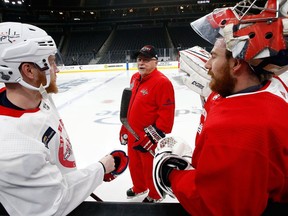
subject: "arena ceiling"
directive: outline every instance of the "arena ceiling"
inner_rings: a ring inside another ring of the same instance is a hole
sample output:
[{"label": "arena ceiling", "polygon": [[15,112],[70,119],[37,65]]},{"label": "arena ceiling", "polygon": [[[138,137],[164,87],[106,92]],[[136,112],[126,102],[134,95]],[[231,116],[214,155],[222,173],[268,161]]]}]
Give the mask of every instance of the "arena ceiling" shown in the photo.
[{"label": "arena ceiling", "polygon": [[0,0],[0,17],[2,21],[16,21],[27,22],[37,24],[57,25],[92,24],[129,24],[137,23],[178,22],[190,22],[210,12],[216,8],[229,6],[233,6],[239,1],[231,0],[227,1],[217,0]]}]

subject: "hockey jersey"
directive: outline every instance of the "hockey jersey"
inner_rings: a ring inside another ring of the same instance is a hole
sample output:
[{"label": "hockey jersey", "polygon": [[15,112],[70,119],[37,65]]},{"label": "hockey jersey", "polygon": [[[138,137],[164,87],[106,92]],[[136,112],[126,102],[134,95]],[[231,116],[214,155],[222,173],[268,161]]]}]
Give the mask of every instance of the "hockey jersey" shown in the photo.
[{"label": "hockey jersey", "polygon": [[[103,182],[104,170],[102,166],[99,162],[95,163],[84,169],[77,169],[71,143],[63,123],[54,107],[52,100],[48,98],[43,100],[38,108],[30,110],[17,110],[2,106],[0,108],[0,201],[10,215],[16,216],[21,215],[30,216],[35,215],[39,216],[56,215],[66,215],[70,212],[89,196],[94,189]],[[4,94],[5,88],[1,88],[0,94]]]},{"label": "hockey jersey", "polygon": [[288,202],[288,138],[287,134],[288,128],[288,101],[287,88],[280,79],[274,78],[261,89],[255,92],[237,94],[224,98],[214,93],[209,96],[201,120],[196,139],[196,144],[192,159],[194,170],[184,171],[174,170],[169,177],[173,192],[183,206],[191,215],[236,216],[252,216],[261,215],[270,199],[276,202]]}]

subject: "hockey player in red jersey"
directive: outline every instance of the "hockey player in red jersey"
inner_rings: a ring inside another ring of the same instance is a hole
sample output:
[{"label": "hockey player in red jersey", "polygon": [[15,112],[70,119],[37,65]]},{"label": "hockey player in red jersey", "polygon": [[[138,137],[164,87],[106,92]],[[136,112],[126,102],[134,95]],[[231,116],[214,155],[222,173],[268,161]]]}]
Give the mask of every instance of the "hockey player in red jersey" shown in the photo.
[{"label": "hockey player in red jersey", "polygon": [[[257,216],[267,212],[268,203],[288,204],[288,125],[288,89],[285,83],[276,75],[287,70],[288,61],[287,40],[284,33],[287,26],[287,18],[277,17],[279,2],[269,0],[264,9],[255,5],[250,6],[254,9],[261,9],[261,13],[256,15],[246,14],[242,9],[248,8],[245,1],[240,3],[234,8],[217,9],[211,14],[192,23],[192,27],[204,38],[214,44],[211,55],[205,66],[211,78],[209,85],[212,91],[204,107],[197,133],[194,151],[192,155],[192,161],[187,159],[187,143],[180,143],[182,151],[179,151],[179,144],[165,144],[165,138],[159,141],[154,159],[153,176],[157,191],[163,196],[167,194],[177,198],[183,207],[193,216],[244,216]],[[276,211],[270,215],[276,215]],[[237,14],[240,10],[241,14]]]},{"label": "hockey player in red jersey", "polygon": [[[160,138],[171,132],[173,126],[175,110],[174,88],[170,80],[157,69],[158,59],[157,53],[154,47],[150,45],[146,45],[139,51],[135,54],[139,71],[132,76],[130,82],[132,93],[129,106],[127,119],[131,127],[139,137],[138,141],[130,131],[129,133],[123,124],[120,133],[120,140],[122,144],[126,144],[125,137],[128,133],[128,139],[126,136],[126,141],[128,141],[128,154],[130,159],[129,166],[133,186],[127,192],[127,198],[133,198],[149,190],[148,195],[142,202],[157,202],[161,201],[161,198],[156,191],[153,182],[152,173],[153,153],[159,136]],[[157,135],[155,140],[150,136],[149,132],[152,132],[152,135]]]},{"label": "hockey player in red jersey", "polygon": [[114,151],[92,164],[82,169],[77,169],[72,146],[62,120],[59,116],[53,102],[51,94],[57,93],[56,74],[59,70],[56,64],[56,56],[57,48],[53,39],[43,30],[33,25],[11,22],[0,23],[0,82],[5,83],[5,87],[0,88],[0,202],[9,214],[15,216],[21,215],[30,216],[67,215],[82,202],[104,181],[111,181],[127,167],[128,159],[123,151]]}]

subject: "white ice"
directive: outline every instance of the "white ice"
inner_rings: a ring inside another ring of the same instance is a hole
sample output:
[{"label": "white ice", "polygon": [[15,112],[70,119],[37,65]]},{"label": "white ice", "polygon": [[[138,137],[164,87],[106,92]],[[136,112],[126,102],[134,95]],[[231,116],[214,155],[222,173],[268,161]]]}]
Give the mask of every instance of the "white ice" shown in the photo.
[{"label": "white ice", "polygon": [[[119,139],[119,130],[121,125],[119,116],[120,104],[123,89],[129,86],[130,77],[136,71],[121,71],[119,72],[97,72],[75,73],[59,73],[57,76],[57,81],[59,88],[59,93],[53,96],[56,105],[63,120],[71,141],[76,158],[78,168],[82,168],[97,161],[105,155],[116,149],[120,149],[127,152],[127,147],[120,144]],[[194,148],[194,140],[199,121],[200,113],[202,107],[200,97],[183,85],[179,78],[177,69],[170,70],[160,70],[167,75],[174,85],[176,104],[175,120],[172,134],[181,137]],[[126,171],[113,181],[103,183],[93,192],[104,201],[133,202],[141,202],[145,195],[134,199],[126,199],[126,190],[132,186],[128,168]],[[178,202],[177,200],[167,196],[162,202]],[[86,200],[93,201],[90,197]]]},{"label": "white ice", "polygon": [[[82,168],[99,160],[100,158],[114,150],[118,149],[126,151],[126,146],[122,146],[119,142],[119,130],[121,125],[119,117],[120,103],[123,89],[129,85],[130,77],[136,71],[121,71],[117,72],[103,72],[61,73],[57,74],[57,81],[59,88],[59,93],[52,96],[63,120],[70,137],[75,155],[78,168]],[[171,134],[182,137],[194,149],[194,141],[202,107],[200,97],[195,93],[182,84],[181,80],[178,76],[178,69],[160,70],[168,76],[174,85],[176,104],[175,120],[173,130]],[[126,199],[126,190],[132,186],[128,168],[123,174],[111,182],[104,182],[93,192],[104,201],[127,202],[141,202],[145,195],[134,199]],[[287,85],[288,83],[288,73],[286,72],[280,76]],[[167,196],[163,202],[178,202],[177,200]],[[89,197],[87,201],[95,201],[93,198]],[[4,86],[1,82],[0,87]]]}]

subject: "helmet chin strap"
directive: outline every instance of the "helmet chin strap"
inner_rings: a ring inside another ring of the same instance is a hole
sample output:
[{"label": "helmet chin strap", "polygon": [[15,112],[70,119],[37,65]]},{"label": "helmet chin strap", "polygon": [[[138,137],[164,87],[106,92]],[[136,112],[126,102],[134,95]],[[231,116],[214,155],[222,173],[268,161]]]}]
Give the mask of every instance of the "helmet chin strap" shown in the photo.
[{"label": "helmet chin strap", "polygon": [[30,89],[31,90],[40,91],[40,88],[44,88],[45,89],[50,85],[51,79],[49,70],[47,70],[45,71],[46,79],[46,84],[44,87],[41,83],[39,87],[36,87],[29,84],[23,80],[23,79],[19,81],[19,84],[26,88]]}]

